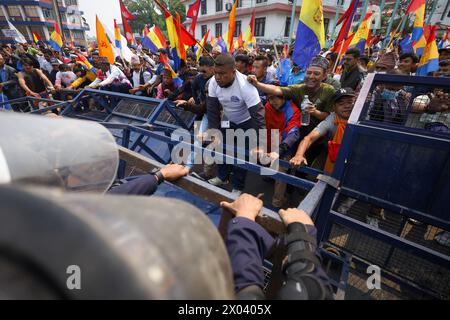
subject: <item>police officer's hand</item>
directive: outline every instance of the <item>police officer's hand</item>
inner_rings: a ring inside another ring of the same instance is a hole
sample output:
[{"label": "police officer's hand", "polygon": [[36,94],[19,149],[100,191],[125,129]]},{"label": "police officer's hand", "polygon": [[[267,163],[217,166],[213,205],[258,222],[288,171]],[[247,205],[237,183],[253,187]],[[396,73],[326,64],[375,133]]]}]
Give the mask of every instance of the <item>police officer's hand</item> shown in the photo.
[{"label": "police officer's hand", "polygon": [[160,171],[166,181],[175,181],[182,177],[186,176],[189,172],[188,168],[182,165],[176,164],[169,164],[162,168],[161,169]]},{"label": "police officer's hand", "polygon": [[280,209],[279,213],[283,221],[286,226],[292,223],[297,222],[301,223],[305,225],[314,225],[313,221],[311,220],[310,216],[307,215],[305,211],[297,209],[291,208],[290,208],[286,210]]},{"label": "police officer's hand", "polygon": [[263,201],[249,194],[245,193],[241,195],[235,201],[231,203],[227,202],[220,202],[221,207],[227,209],[233,213],[237,217],[244,217],[254,221],[260,212],[263,206]]}]

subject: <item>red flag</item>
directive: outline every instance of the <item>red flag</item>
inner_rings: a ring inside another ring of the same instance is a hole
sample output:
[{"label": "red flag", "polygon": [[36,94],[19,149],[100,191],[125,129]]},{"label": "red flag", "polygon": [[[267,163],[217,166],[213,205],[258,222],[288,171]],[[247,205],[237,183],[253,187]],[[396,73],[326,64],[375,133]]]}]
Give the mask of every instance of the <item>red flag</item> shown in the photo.
[{"label": "red flag", "polygon": [[33,32],[33,38],[35,43],[37,44],[39,44],[37,43],[42,41],[39,35],[35,32]]},{"label": "red flag", "polygon": [[368,36],[366,40],[366,47],[370,47],[370,44],[372,40],[371,41],[372,35],[372,30],[373,29],[369,28]]},{"label": "red flag", "polygon": [[126,19],[122,16],[123,27],[126,39],[128,40],[126,41],[132,45],[134,45],[136,44],[135,41],[132,31],[132,30],[129,24],[127,19]]},{"label": "red flag", "polygon": [[229,19],[228,34],[228,40],[227,38],[229,48],[228,49],[229,53],[232,53],[233,51],[233,40],[235,31],[235,27],[236,21],[235,23],[235,18],[237,3],[239,1],[235,0],[234,1],[231,12],[230,13]]},{"label": "red flag", "polygon": [[165,66],[166,69],[170,70],[171,74],[174,79],[178,77],[176,73],[175,73],[173,69],[165,58],[163,54],[160,52],[159,54],[161,63]]},{"label": "red flag", "polygon": [[146,23],[145,26],[143,30],[143,37],[145,37],[149,32],[148,26]]},{"label": "red flag", "polygon": [[359,3],[359,0],[352,0],[351,4],[350,5],[344,14],[338,21],[336,25],[342,24],[341,28],[332,48],[331,51],[335,52],[339,52],[341,48],[342,44],[342,41],[344,41],[347,39],[349,30],[351,26],[353,19],[354,16]]},{"label": "red flag", "polygon": [[240,31],[237,41],[238,43],[238,48],[241,47],[243,47],[244,42],[243,40],[242,31]]},{"label": "red flag", "polygon": [[167,47],[166,38],[165,40],[164,36],[160,30],[157,25],[154,25],[153,30],[158,38],[159,38],[160,42],[164,49],[168,48]]},{"label": "red flag", "polygon": [[186,17],[188,17],[192,19],[192,22],[190,27],[190,31],[192,35],[195,35],[195,29],[200,6],[200,0],[196,0],[193,4],[190,5],[186,15]]},{"label": "red flag", "polygon": [[[341,54],[339,55],[337,60],[340,61],[345,54],[345,53],[349,47],[352,41],[354,36],[355,36],[355,33],[353,33],[344,41],[344,45],[343,43]],[[339,54],[339,51],[338,52]]]},{"label": "red flag", "polygon": [[405,14],[412,13],[410,12],[415,12],[420,7],[425,5],[425,0],[412,0],[410,4],[407,9]]},{"label": "red flag", "polygon": [[[184,44],[188,46],[193,46],[198,43],[197,42],[197,41],[193,35],[185,29],[183,25],[181,25],[181,37],[183,41]],[[159,7],[163,10],[165,17],[172,16],[172,14],[161,4],[159,0],[154,0]],[[174,20],[176,20],[175,17]]]},{"label": "red flag", "polygon": [[254,34],[255,20],[256,13],[255,8],[252,13],[252,14],[249,26],[250,26],[251,31],[251,35],[253,38]]},{"label": "red flag", "polygon": [[136,19],[134,15],[130,13],[128,9],[125,6],[122,1],[123,0],[119,0],[120,4],[122,19],[122,20],[127,19],[125,20],[130,20],[132,21]]},{"label": "red flag", "polygon": [[179,13],[177,12],[176,14],[175,25],[178,38],[179,39],[178,48],[180,55],[180,59],[184,61],[186,61],[187,58],[185,49],[183,39],[181,35],[181,19]]}]

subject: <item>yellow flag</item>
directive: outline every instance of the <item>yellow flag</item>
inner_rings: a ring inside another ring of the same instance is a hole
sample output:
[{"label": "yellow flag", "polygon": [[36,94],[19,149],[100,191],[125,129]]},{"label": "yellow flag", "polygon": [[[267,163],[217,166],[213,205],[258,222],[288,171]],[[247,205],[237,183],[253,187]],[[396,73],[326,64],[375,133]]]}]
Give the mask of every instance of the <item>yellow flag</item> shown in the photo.
[{"label": "yellow flag", "polygon": [[96,29],[98,46],[99,56],[108,58],[108,60],[112,65],[115,62],[113,50],[111,44],[108,39],[108,38],[100,21],[96,15]]}]

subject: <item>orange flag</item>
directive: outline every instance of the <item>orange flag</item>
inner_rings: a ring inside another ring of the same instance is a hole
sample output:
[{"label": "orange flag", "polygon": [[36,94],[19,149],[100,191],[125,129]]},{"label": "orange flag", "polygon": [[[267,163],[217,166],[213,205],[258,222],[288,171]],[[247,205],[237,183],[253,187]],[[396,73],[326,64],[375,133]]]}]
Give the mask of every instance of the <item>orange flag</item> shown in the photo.
[{"label": "orange flag", "polygon": [[108,39],[104,30],[103,26],[98,18],[98,16],[96,16],[96,29],[98,45],[99,56],[108,58],[108,60],[110,64],[114,64],[115,60],[113,50],[111,44]]},{"label": "orange flag", "polygon": [[228,38],[228,52],[231,54],[233,50],[233,39],[235,31],[235,18],[237,3],[239,1],[235,0],[234,1],[233,6],[231,11],[230,14],[229,19]]}]

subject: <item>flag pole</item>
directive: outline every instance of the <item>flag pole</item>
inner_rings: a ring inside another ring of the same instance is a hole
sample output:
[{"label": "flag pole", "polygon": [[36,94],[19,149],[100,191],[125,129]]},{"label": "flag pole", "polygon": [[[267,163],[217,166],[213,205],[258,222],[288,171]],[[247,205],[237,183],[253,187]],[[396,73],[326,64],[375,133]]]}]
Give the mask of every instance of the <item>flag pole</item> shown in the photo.
[{"label": "flag pole", "polygon": [[[333,75],[336,70],[338,62],[342,59],[339,58],[341,57],[344,45],[348,38],[348,31],[347,34],[346,38],[342,40],[341,46],[339,52],[339,53],[334,66],[333,69],[332,74],[333,72]],[[350,28],[352,24],[354,19],[355,15],[353,15],[351,20],[350,23]]]},{"label": "flag pole", "polygon": [[342,41],[338,56],[336,60],[335,65],[334,65],[332,73],[334,74],[341,56],[342,52],[345,42],[348,39],[346,39]]},{"label": "flag pole", "polygon": [[400,27],[403,23],[408,15],[406,14],[405,14],[402,19],[400,23],[397,26],[397,27],[394,32],[393,35],[389,41],[387,46],[386,47],[386,48],[390,48],[389,47],[393,41],[395,36],[398,32]]},{"label": "flag pole", "polygon": [[206,52],[213,60],[214,58],[209,51],[205,49],[203,45],[196,39],[195,39],[198,45],[202,48],[203,52]]},{"label": "flag pole", "polygon": [[[393,25],[394,20],[398,10],[400,4],[400,0],[396,0],[395,6],[394,6],[390,21],[387,28],[385,37],[389,36],[390,33]],[[385,48],[386,41],[383,41],[382,50]],[[382,14],[382,12],[379,13]],[[389,44],[390,46],[390,43]]]}]

